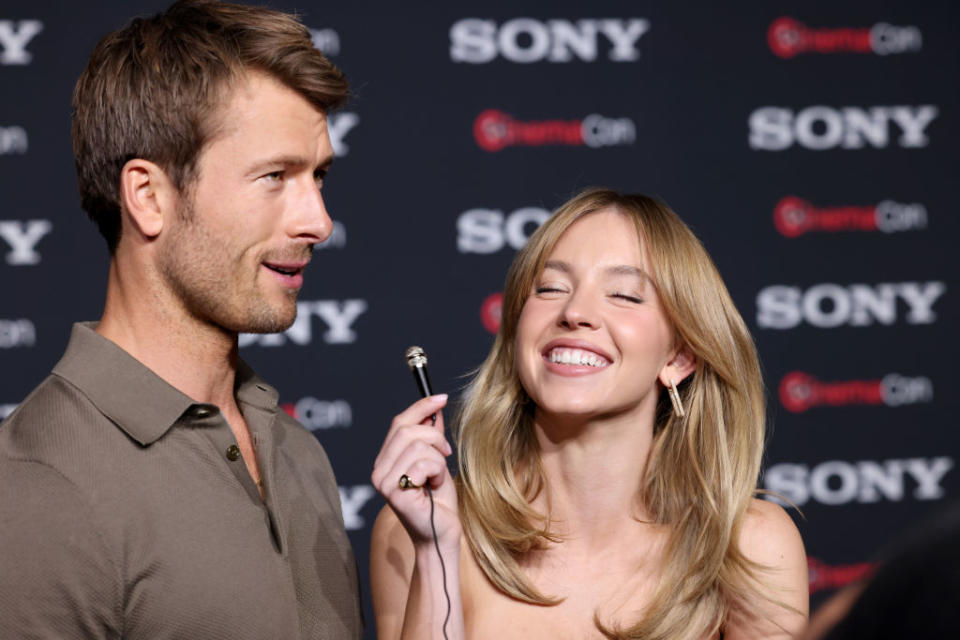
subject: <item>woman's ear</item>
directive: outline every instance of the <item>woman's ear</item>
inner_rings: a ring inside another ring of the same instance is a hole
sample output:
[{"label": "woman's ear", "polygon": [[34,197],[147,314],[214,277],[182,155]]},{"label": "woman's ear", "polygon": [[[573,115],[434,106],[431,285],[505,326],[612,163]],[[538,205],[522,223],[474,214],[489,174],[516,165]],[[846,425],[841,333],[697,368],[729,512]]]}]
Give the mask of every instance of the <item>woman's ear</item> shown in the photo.
[{"label": "woman's ear", "polygon": [[177,191],[164,170],[154,163],[143,159],[136,158],[127,162],[121,170],[120,183],[120,198],[123,212],[135,231],[145,240],[155,239],[162,232],[166,218],[174,214]]},{"label": "woman's ear", "polygon": [[676,349],[668,362],[662,367],[658,377],[660,381],[665,387],[669,387],[671,383],[678,384],[692,373],[696,368],[697,363],[696,358],[686,346],[681,346]]}]

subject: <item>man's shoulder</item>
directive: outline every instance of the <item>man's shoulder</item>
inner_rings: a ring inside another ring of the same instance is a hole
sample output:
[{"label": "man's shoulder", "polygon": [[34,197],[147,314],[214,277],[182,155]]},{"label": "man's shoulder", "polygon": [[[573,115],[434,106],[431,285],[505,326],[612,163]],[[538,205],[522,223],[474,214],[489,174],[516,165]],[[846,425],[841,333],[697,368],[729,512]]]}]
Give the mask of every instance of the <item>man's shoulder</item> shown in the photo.
[{"label": "man's shoulder", "polygon": [[60,451],[68,453],[78,444],[78,439],[91,435],[91,429],[83,427],[99,424],[109,425],[109,421],[77,387],[56,374],[49,374],[0,425],[0,453],[6,457],[26,460],[35,459],[41,460]]},{"label": "man's shoulder", "polygon": [[0,508],[16,505],[15,511],[23,511],[28,504],[37,509],[61,511],[65,518],[76,518],[78,513],[86,513],[89,491],[82,470],[101,466],[91,439],[113,426],[73,384],[52,373],[38,385],[0,425],[0,482],[3,486]]}]

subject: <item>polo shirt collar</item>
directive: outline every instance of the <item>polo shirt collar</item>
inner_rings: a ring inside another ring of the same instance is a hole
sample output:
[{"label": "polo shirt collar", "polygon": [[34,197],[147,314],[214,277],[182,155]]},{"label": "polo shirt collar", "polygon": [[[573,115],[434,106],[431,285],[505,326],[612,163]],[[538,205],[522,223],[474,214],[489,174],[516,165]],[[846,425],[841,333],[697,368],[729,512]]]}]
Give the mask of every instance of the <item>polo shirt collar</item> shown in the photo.
[{"label": "polo shirt collar", "polygon": [[277,407],[280,394],[271,386],[258,377],[247,363],[240,359],[238,363],[235,380],[235,395],[238,402],[255,406],[264,409],[273,409]]},{"label": "polo shirt collar", "polygon": [[[96,322],[75,323],[65,353],[52,372],[77,387],[99,410],[129,436],[142,445],[150,445],[166,433],[190,407],[197,403],[188,396],[175,388],[115,343],[95,332]],[[247,364],[240,360],[236,376],[236,394],[238,401],[265,409],[277,408],[278,394],[274,389],[258,378]]]}]

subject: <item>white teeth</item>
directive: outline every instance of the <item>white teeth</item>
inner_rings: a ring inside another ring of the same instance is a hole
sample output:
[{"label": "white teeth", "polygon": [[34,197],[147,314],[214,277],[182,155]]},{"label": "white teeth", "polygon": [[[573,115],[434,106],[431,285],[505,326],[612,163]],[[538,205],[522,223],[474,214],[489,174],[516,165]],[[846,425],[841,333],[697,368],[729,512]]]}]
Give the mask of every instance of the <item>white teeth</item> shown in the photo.
[{"label": "white teeth", "polygon": [[607,366],[608,362],[601,356],[592,352],[578,349],[555,348],[550,351],[549,356],[550,361],[556,363],[576,365],[585,365],[600,368]]}]

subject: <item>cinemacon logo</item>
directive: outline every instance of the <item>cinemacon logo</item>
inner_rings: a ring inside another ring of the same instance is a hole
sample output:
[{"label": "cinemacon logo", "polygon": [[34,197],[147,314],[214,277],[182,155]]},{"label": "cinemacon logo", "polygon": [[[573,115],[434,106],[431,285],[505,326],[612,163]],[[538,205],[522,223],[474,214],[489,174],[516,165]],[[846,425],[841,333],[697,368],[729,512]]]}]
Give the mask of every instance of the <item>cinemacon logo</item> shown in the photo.
[{"label": "cinemacon logo", "polygon": [[919,28],[912,26],[897,26],[885,23],[878,23],[870,27],[848,28],[811,28],[790,17],[780,17],[771,24],[767,33],[768,43],[772,52],[782,58],[790,58],[803,53],[831,54],[845,52],[867,54],[887,55],[921,51],[922,46],[922,34]]},{"label": "cinemacon logo", "polygon": [[875,569],[877,565],[869,562],[837,565],[829,564],[815,557],[808,557],[809,592],[813,594],[820,591],[836,589],[865,578]]},{"label": "cinemacon logo", "polygon": [[501,324],[502,318],[502,312],[503,296],[501,292],[496,292],[486,297],[481,305],[480,312],[481,322],[486,330],[490,333],[496,335]]},{"label": "cinemacon logo", "polygon": [[[853,462],[835,460],[823,462],[812,467],[798,463],[782,463],[771,466],[764,473],[764,485],[767,490],[780,495],[798,506],[814,501],[826,505],[839,505],[853,503],[902,502],[907,496],[924,501],[941,499],[946,495],[941,483],[946,473],[954,467],[954,461],[951,457],[942,456],[930,458],[891,459],[880,461],[868,460]],[[769,496],[772,501],[783,503],[774,496]]]},{"label": "cinemacon logo", "polygon": [[614,62],[631,62],[640,58],[637,42],[650,28],[649,20],[641,18],[619,19],[581,19],[574,21],[562,19],[540,20],[518,16],[499,25],[493,19],[465,18],[453,24],[450,30],[450,56],[452,61],[479,64],[489,63],[500,57],[511,62],[525,64],[540,62],[565,63],[577,60],[587,62],[595,61],[600,57],[601,42],[605,42],[606,58]]},{"label": "cinemacon logo", "polygon": [[784,376],[779,386],[779,395],[781,402],[786,409],[795,413],[803,412],[815,407],[828,406],[863,405],[884,405],[893,407],[912,404],[932,402],[934,396],[933,383],[928,377],[920,376],[909,377],[894,373],[889,374],[879,379],[855,380],[822,382],[809,374],[795,371]]},{"label": "cinemacon logo", "polygon": [[920,203],[898,203],[892,200],[885,200],[876,205],[866,206],[850,206],[818,207],[796,196],[788,196],[781,199],[774,208],[774,225],[781,234],[787,237],[797,237],[809,232],[824,232],[861,231],[890,233],[927,228],[928,216],[927,209]]},{"label": "cinemacon logo", "polygon": [[0,64],[7,65],[28,65],[32,59],[32,55],[26,48],[30,41],[43,30],[43,23],[38,20],[22,20],[18,21],[0,20]]},{"label": "cinemacon logo", "polygon": [[281,408],[291,416],[312,431],[325,430],[335,428],[349,428],[352,424],[352,410],[350,404],[344,400],[323,400],[307,396],[294,403],[282,403]]},{"label": "cinemacon logo", "polygon": [[933,305],[946,291],[946,283],[939,281],[884,283],[874,285],[862,284],[843,285],[831,283],[817,284],[806,289],[787,285],[772,285],[761,290],[757,297],[757,326],[762,329],[792,329],[805,323],[818,328],[834,328],[842,326],[894,325],[900,321],[913,325],[931,324],[937,320]]},{"label": "cinemacon logo", "polygon": [[474,123],[473,133],[477,144],[486,151],[495,152],[511,146],[540,146],[557,145],[598,147],[632,145],[636,139],[636,124],[628,118],[610,118],[597,114],[591,114],[580,120],[562,120],[520,121],[505,113],[495,109],[488,109],[479,114]]},{"label": "cinemacon logo", "polygon": [[938,106],[930,105],[907,106],[835,107],[816,105],[796,111],[789,108],[770,106],[761,107],[752,112],[748,120],[749,131],[748,144],[752,150],[781,151],[796,145],[815,151],[834,149],[855,150],[869,147],[881,149],[894,145],[904,148],[919,148],[927,146],[930,140],[924,131],[939,114]]},{"label": "cinemacon logo", "polygon": [[292,326],[283,333],[261,334],[239,334],[239,347],[255,346],[272,347],[284,346],[288,342],[302,346],[310,345],[314,341],[313,318],[321,320],[325,328],[320,338],[325,344],[351,344],[358,339],[353,326],[359,317],[369,309],[366,300],[360,299],[340,300],[297,301],[297,317]]}]

